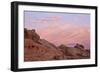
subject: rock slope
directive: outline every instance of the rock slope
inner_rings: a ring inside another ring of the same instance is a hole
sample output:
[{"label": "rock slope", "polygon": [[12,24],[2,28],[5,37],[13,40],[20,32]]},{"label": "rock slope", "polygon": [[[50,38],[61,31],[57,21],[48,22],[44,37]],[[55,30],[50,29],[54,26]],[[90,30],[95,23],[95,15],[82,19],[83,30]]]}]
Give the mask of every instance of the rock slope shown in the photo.
[{"label": "rock slope", "polygon": [[62,44],[63,45],[58,46],[58,47],[48,41],[44,39],[41,39],[39,35],[36,33],[35,29],[29,30],[28,31],[25,27],[24,30],[24,59],[25,63],[27,61],[42,61],[53,60],[57,60],[72,59],[83,59],[90,58],[90,51],[85,49],[83,45],[77,44],[73,47],[68,47]]}]

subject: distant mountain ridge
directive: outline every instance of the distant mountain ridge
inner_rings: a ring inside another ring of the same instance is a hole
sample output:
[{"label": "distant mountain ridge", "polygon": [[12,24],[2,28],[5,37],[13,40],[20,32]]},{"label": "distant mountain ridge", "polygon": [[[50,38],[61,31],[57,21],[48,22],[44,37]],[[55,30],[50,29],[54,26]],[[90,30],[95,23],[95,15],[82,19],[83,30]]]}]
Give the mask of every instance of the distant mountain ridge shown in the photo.
[{"label": "distant mountain ridge", "polygon": [[60,46],[56,46],[52,43],[44,39],[40,38],[41,37],[37,34],[35,29],[29,30],[25,28],[24,29],[24,59],[25,63],[27,61],[40,61],[55,60],[62,60],[67,59],[65,60],[70,59],[85,59],[90,58],[90,50],[86,50],[84,46],[80,44],[77,43],[74,47],[68,47],[62,44]]}]

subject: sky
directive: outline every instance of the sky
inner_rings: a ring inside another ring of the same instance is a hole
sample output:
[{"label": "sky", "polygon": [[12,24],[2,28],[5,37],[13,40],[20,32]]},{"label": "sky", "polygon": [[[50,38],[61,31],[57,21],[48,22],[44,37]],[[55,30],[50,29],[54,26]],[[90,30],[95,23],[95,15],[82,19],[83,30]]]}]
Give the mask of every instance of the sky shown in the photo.
[{"label": "sky", "polygon": [[41,39],[44,39],[56,45],[56,46],[60,46],[59,45],[63,44],[67,46],[72,47],[77,43],[84,45],[84,46],[86,49],[90,49],[90,14],[83,13],[79,14],[81,13],[68,13],[52,12],[45,12],[29,11],[24,11],[24,24],[25,28],[30,29],[35,29],[38,34],[39,34]]}]

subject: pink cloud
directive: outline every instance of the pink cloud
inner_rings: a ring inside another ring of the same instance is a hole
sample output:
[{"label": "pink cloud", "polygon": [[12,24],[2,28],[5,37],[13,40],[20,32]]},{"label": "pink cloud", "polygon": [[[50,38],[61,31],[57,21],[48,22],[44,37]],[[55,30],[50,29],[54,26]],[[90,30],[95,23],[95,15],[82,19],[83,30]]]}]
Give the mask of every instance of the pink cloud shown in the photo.
[{"label": "pink cloud", "polygon": [[[36,28],[37,33],[39,34],[42,39],[45,39],[50,42],[53,43],[58,46],[58,45],[63,44],[68,45],[69,44],[78,43],[82,44],[86,46],[86,48],[89,48],[90,40],[90,30],[89,32],[90,28],[89,27],[85,27],[77,24],[78,25],[74,24],[76,25],[72,24],[68,24],[68,23],[63,21],[63,20],[60,19],[60,17],[55,17],[55,18],[51,20],[55,20],[54,19],[57,21],[46,22],[45,24],[42,23],[42,25],[45,25],[47,26],[43,28]],[[50,20],[49,18],[48,20]]]},{"label": "pink cloud", "polygon": [[42,29],[38,29],[37,32],[41,37],[42,38],[47,40],[53,43],[58,46],[58,45],[63,44],[68,45],[66,44],[75,43],[80,43],[86,46],[86,47],[90,45],[86,45],[90,43],[89,40],[90,42],[90,35],[89,28],[80,26],[73,25],[72,27],[72,24],[70,24],[62,25],[62,23],[59,27],[59,24],[52,24],[47,27]]}]

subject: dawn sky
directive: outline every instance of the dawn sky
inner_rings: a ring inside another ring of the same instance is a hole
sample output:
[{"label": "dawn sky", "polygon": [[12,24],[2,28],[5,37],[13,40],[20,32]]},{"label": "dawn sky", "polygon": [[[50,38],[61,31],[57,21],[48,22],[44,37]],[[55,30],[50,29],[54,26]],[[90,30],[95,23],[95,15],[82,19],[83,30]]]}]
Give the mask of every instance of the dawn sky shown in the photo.
[{"label": "dawn sky", "polygon": [[86,48],[86,49],[90,49],[90,14],[86,14],[72,13],[59,13],[55,12],[57,13],[51,12],[40,12],[28,11],[24,11],[24,22],[25,28],[30,29],[36,29],[36,32],[40,35],[41,39],[45,39],[50,42],[56,45],[57,46],[59,46],[61,44],[65,44],[67,46],[72,46],[76,44],[77,43],[83,44]]}]

